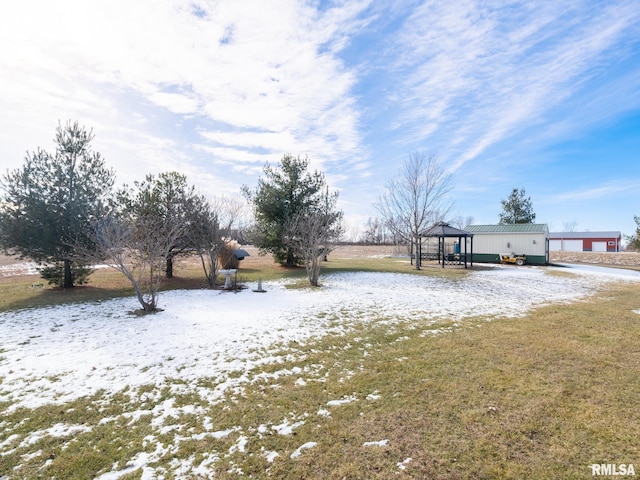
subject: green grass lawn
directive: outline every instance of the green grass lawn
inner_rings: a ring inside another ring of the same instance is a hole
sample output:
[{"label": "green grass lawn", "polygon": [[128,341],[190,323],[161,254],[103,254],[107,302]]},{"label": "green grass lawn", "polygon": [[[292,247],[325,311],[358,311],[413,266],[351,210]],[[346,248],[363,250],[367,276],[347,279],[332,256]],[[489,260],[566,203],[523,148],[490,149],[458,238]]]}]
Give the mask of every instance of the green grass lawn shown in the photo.
[{"label": "green grass lawn", "polygon": [[[354,312],[354,330],[344,335],[330,335],[305,344],[282,345],[281,361],[261,366],[245,378],[203,378],[189,385],[167,379],[166,385],[150,385],[109,395],[102,393],[61,405],[7,411],[8,405],[0,406],[0,478],[94,478],[115,468],[131,470],[123,479],[141,479],[142,471],[131,464],[132,458],[151,458],[147,465],[169,480],[188,465],[215,468],[215,478],[370,479],[409,478],[471,479],[522,478],[591,478],[591,463],[634,464],[640,471],[640,316],[632,311],[640,307],[637,284],[612,284],[586,301],[542,307],[518,319],[473,318],[456,325],[449,321],[435,327],[419,318],[393,326],[380,321],[359,324]],[[411,272],[393,259],[380,259],[377,265],[348,259],[328,263],[327,271],[373,268]],[[225,382],[230,385],[221,401],[209,402],[197,392],[199,388],[213,389]],[[305,273],[274,271],[270,272],[242,272],[246,281]],[[434,268],[418,273],[462,278],[469,272]],[[154,423],[168,405],[180,414],[164,418],[162,429]],[[105,289],[126,295],[126,286]],[[293,427],[289,435],[278,434],[278,428]],[[308,445],[296,459],[290,456],[303,445]],[[181,478],[200,478],[195,469]],[[63,427],[71,430],[54,435]]]}]

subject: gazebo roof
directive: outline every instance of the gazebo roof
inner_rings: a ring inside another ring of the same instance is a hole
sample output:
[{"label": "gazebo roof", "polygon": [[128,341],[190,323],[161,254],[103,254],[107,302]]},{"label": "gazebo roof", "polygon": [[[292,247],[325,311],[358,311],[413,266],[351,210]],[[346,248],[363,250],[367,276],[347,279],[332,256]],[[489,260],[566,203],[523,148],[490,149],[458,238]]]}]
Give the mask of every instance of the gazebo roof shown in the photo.
[{"label": "gazebo roof", "polygon": [[419,233],[421,237],[473,237],[473,233],[450,226],[447,222],[439,222],[429,228]]}]

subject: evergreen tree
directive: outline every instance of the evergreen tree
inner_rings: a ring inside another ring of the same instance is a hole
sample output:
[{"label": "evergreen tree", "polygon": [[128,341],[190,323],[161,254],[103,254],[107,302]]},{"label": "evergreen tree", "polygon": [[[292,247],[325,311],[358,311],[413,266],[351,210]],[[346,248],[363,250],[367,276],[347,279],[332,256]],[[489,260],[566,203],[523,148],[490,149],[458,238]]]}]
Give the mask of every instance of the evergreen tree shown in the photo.
[{"label": "evergreen tree", "polygon": [[525,197],[525,190],[514,188],[509,196],[506,200],[501,200],[503,210],[499,217],[499,224],[523,224],[534,223],[536,215],[533,211],[532,205],[530,197]]},{"label": "evergreen tree", "polygon": [[263,169],[264,177],[260,179],[256,190],[251,190],[244,185],[243,192],[249,201],[253,203],[256,224],[255,229],[255,243],[262,252],[271,252],[277,262],[289,267],[300,265],[305,262],[287,240],[287,227],[291,219],[314,209],[323,199],[322,195],[326,185],[324,176],[318,172],[311,173],[307,171],[309,164],[308,158],[301,159],[286,153],[277,167],[273,167],[268,164]]},{"label": "evergreen tree", "polygon": [[3,174],[1,184],[5,192],[0,201],[0,245],[7,254],[18,254],[22,258],[29,258],[39,263],[41,275],[52,283],[66,288],[85,282],[90,270],[78,260],[76,253],[77,249],[90,250],[92,246],[88,231],[91,222],[103,214],[105,202],[114,182],[115,173],[106,167],[101,155],[91,150],[90,144],[94,137],[92,131],[87,131],[76,122],[67,122],[66,126],[59,125],[55,136],[56,151],[53,155],[41,149],[27,153],[23,167]]},{"label": "evergreen tree", "polygon": [[636,230],[633,235],[625,235],[626,239],[629,243],[628,247],[634,251],[640,251],[640,216],[634,216],[634,220],[636,224]]}]

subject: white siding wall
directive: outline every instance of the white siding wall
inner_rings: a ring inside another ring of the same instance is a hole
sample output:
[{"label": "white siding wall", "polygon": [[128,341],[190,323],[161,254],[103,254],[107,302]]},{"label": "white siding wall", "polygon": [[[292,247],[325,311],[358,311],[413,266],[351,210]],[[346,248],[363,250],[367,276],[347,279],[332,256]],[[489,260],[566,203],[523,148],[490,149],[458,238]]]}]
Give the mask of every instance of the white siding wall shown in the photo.
[{"label": "white siding wall", "polygon": [[562,249],[562,240],[550,240],[549,245],[549,250],[552,251],[561,251]]},{"label": "white siding wall", "polygon": [[479,254],[495,254],[512,253],[541,256],[545,256],[545,234],[540,234],[522,233],[518,234],[510,233],[501,234],[497,233],[489,234],[475,234],[473,240],[473,252]]}]

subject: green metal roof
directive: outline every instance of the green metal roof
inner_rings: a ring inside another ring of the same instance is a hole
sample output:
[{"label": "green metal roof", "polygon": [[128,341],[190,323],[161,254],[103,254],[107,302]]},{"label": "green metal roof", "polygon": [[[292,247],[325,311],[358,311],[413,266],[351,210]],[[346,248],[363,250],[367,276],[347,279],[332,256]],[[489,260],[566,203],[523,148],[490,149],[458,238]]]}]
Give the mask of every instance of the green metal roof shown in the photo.
[{"label": "green metal roof", "polygon": [[464,230],[475,234],[480,233],[548,233],[548,228],[547,224],[501,224],[499,225],[469,225],[464,228]]}]

